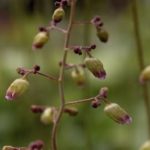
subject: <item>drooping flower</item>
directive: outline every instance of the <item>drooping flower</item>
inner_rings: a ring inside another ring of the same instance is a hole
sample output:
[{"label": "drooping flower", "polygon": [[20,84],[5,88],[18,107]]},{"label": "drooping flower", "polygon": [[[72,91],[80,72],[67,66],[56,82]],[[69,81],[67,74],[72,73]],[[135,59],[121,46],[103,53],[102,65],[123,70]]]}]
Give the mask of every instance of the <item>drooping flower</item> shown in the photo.
[{"label": "drooping flower", "polygon": [[34,38],[32,45],[32,49],[34,50],[42,48],[46,43],[47,42],[49,38],[49,34],[48,31],[44,30],[43,31],[39,31],[35,37]]},{"label": "drooping flower", "polygon": [[53,121],[53,108],[49,107],[47,108],[45,108],[45,109],[41,115],[41,119],[40,117],[42,123],[47,124],[51,124]]},{"label": "drooping flower", "polygon": [[149,80],[150,80],[150,65],[146,66],[148,67],[145,67],[143,71],[141,72],[140,77],[139,79],[141,83],[143,83]]},{"label": "drooping flower", "polygon": [[63,18],[65,14],[64,10],[62,10],[64,9],[60,7],[56,9],[53,14],[52,19],[52,20],[56,23],[60,22]]},{"label": "drooping flower", "polygon": [[102,42],[106,43],[108,40],[109,36],[107,31],[101,28],[98,28],[97,31],[97,36],[101,42]]},{"label": "drooping flower", "polygon": [[5,98],[8,100],[13,100],[17,97],[23,94],[27,89],[29,85],[29,82],[24,78],[20,78],[15,80],[14,80],[9,87],[6,92]]},{"label": "drooping flower", "polygon": [[77,85],[81,86],[85,84],[85,76],[83,70],[79,69],[75,69],[71,72],[71,76],[73,79],[77,84]]},{"label": "drooping flower", "polygon": [[132,119],[126,111],[121,107],[117,104],[115,103],[110,103],[106,104],[106,105],[104,109],[104,111],[111,119],[120,124],[130,124],[132,121]]},{"label": "drooping flower", "polygon": [[88,58],[85,58],[84,62],[89,71],[96,77],[100,79],[105,79],[106,75],[106,72],[105,71],[102,63],[99,59],[91,57],[90,58],[86,57]]}]

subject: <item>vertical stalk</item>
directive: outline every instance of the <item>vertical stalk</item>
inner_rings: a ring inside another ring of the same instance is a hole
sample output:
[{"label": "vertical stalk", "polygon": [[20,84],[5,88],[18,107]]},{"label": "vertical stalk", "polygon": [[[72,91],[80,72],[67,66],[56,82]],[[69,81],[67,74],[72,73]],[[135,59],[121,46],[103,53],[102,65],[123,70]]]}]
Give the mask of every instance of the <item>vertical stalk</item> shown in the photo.
[{"label": "vertical stalk", "polygon": [[[139,65],[140,71],[142,71],[143,70],[145,66],[144,59],[143,49],[142,45],[140,32],[139,21],[138,9],[137,4],[137,0],[132,0],[132,11],[133,19],[134,27],[135,37],[137,48],[137,57]],[[146,82],[143,86],[142,84],[143,96],[146,110],[148,122],[148,135],[150,139],[150,103],[149,101],[148,86]]]},{"label": "vertical stalk", "polygon": [[76,0],[70,0],[71,5],[71,9],[69,21],[66,34],[65,37],[64,48],[64,52],[62,60],[62,64],[60,70],[59,76],[59,80],[58,84],[59,88],[60,102],[61,102],[60,107],[56,120],[53,125],[51,139],[51,149],[53,150],[57,150],[57,146],[56,139],[57,128],[59,124],[60,120],[62,116],[65,105],[64,87],[64,68],[66,63],[67,57],[68,49],[67,49],[69,45],[70,36],[72,28],[75,12]]}]

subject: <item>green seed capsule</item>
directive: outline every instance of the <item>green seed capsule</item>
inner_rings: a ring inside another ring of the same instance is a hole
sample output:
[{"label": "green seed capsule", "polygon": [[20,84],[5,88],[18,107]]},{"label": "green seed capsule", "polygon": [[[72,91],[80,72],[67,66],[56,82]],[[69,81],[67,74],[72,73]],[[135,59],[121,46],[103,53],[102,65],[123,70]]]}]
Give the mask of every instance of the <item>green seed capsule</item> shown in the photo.
[{"label": "green seed capsule", "polygon": [[101,42],[102,42],[106,43],[108,40],[109,36],[107,31],[103,29],[97,29],[97,36]]}]

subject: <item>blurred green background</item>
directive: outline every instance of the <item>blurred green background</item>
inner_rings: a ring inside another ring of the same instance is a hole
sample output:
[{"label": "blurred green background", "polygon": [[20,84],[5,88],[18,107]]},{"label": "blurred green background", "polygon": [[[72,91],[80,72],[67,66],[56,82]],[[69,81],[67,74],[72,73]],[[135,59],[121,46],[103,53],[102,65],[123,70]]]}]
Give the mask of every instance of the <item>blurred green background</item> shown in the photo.
[{"label": "blurred green background", "polygon": [[[107,44],[100,43],[96,36],[95,29],[93,26],[82,26],[84,25],[74,26],[70,44],[77,45],[96,44],[97,48],[92,54],[102,61],[107,72],[107,79],[103,81],[94,78],[88,71],[86,77],[87,85],[82,88],[77,87],[70,76],[70,71],[66,72],[65,85],[65,91],[66,99],[73,100],[91,97],[96,95],[102,86],[109,86],[109,99],[121,105],[130,113],[133,118],[133,123],[128,126],[118,125],[107,117],[103,112],[104,105],[95,110],[89,104],[77,105],[79,110],[79,115],[72,118],[64,114],[61,123],[58,134],[59,150],[133,150],[137,150],[142,143],[147,139],[147,123],[145,110],[142,95],[141,88],[138,81],[139,71],[138,63],[137,59],[133,25],[131,10],[131,5],[129,0],[101,0],[97,1],[87,0],[79,0],[77,4],[77,9],[76,20],[89,20],[96,15],[100,15],[110,36]],[[62,56],[63,39],[63,34],[58,32],[53,31],[50,36],[50,40],[46,46],[41,50],[35,52],[31,49],[33,38],[38,31],[38,27],[47,25],[55,8],[52,1],[48,0],[0,0],[0,149],[3,145],[24,146],[32,141],[39,139],[44,140],[45,144],[45,149],[50,149],[50,140],[51,126],[43,125],[40,121],[40,116],[32,113],[30,109],[31,104],[54,105],[59,105],[58,88],[55,83],[38,76],[31,76],[29,80],[30,84],[29,90],[15,101],[6,101],[4,97],[7,88],[11,82],[20,76],[16,72],[16,67],[25,67],[30,68],[36,64],[41,66],[41,72],[50,73],[57,76],[59,67],[58,64]],[[149,43],[150,39],[149,29],[150,23],[150,18],[149,11],[150,1],[146,0],[139,1],[139,9],[142,40],[144,48],[144,55],[146,64],[149,64],[150,47]],[[70,51],[68,62],[79,63],[83,61],[83,57],[74,54]],[[66,15],[65,19],[61,24],[62,27],[66,27],[68,19],[68,10],[66,10]]]}]

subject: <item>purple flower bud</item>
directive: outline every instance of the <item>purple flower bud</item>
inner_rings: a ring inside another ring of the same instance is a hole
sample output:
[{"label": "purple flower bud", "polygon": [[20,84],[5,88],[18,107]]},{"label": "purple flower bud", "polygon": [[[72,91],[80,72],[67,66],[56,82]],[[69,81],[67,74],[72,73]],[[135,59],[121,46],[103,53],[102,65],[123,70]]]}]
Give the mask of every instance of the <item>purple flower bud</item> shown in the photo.
[{"label": "purple flower bud", "polygon": [[33,142],[29,145],[29,149],[32,150],[42,150],[43,146],[44,146],[44,142],[42,140],[38,140]]},{"label": "purple flower bud", "polygon": [[95,43],[94,45],[93,43],[90,47],[91,49],[95,49],[96,47]]},{"label": "purple flower bud", "polygon": [[18,79],[17,79],[11,83],[11,84],[7,90],[5,98],[8,100],[13,100],[17,97],[23,94],[27,89],[29,85],[29,83],[26,79],[22,78]]},{"label": "purple flower bud", "polygon": [[102,87],[100,90],[99,95],[104,98],[107,98],[108,94],[108,87]]},{"label": "purple flower bud", "polygon": [[104,111],[111,119],[120,124],[130,124],[132,121],[132,119],[126,111],[121,107],[117,104],[115,103],[110,103],[106,105],[104,109]]},{"label": "purple flower bud", "polygon": [[42,113],[43,112],[45,108],[43,106],[37,105],[32,105],[31,107],[31,111],[34,113]]},{"label": "purple flower bud", "polygon": [[101,100],[100,100],[96,98],[93,100],[92,99],[91,106],[94,108],[96,108],[100,106],[101,104]]},{"label": "purple flower bud", "polygon": [[103,65],[101,61],[99,59],[91,57],[92,58],[85,58],[84,62],[89,71],[91,71],[92,74],[96,77],[100,79],[105,79],[106,75],[106,73],[103,67]]}]

